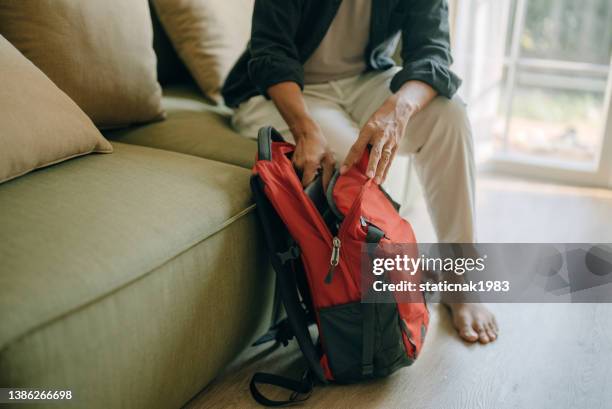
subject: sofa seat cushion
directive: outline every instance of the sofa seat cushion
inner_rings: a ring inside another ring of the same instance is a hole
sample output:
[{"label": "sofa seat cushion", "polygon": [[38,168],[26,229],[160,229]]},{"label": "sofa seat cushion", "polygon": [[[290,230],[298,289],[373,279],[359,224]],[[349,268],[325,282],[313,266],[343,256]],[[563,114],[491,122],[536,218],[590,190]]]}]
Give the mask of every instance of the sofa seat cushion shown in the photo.
[{"label": "sofa seat cushion", "polygon": [[105,136],[109,139],[119,142],[147,146],[216,160],[251,169],[254,161],[256,150],[256,141],[241,136],[231,129],[229,122],[231,112],[228,108],[214,106],[209,103],[195,87],[189,85],[165,87],[162,102],[168,116],[164,121],[118,130],[106,132]]},{"label": "sofa seat cushion", "polygon": [[144,147],[114,143],[115,153],[110,155],[90,155],[44,169],[0,185],[0,351],[25,335],[86,306],[135,281],[251,212],[253,208],[248,181],[250,173],[247,169],[197,157]]}]

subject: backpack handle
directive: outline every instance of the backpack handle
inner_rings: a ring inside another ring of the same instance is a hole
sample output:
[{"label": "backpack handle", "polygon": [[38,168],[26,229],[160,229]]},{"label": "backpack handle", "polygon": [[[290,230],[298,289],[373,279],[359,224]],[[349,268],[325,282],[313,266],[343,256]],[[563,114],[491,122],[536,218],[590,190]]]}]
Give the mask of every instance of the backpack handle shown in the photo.
[{"label": "backpack handle", "polygon": [[[282,376],[261,372],[255,373],[251,379],[249,387],[253,398],[261,405],[269,407],[281,407],[294,405],[308,400],[312,392],[314,385],[310,372],[307,369],[300,380],[295,380]],[[272,400],[263,395],[256,385],[265,384],[271,385],[288,390],[292,392],[291,396],[286,400]],[[306,395],[300,398],[299,395]]]},{"label": "backpack handle", "polygon": [[260,128],[258,132],[258,155],[257,159],[261,160],[272,161],[272,142],[285,142],[281,134],[276,129],[271,126],[265,126]]}]

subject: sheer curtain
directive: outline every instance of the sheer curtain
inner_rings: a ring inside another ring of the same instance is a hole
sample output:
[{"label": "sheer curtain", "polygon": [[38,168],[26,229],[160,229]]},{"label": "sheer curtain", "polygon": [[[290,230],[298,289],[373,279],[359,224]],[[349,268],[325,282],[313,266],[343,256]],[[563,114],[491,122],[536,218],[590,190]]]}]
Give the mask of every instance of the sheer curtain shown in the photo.
[{"label": "sheer curtain", "polygon": [[[504,74],[503,70],[508,28],[510,21],[510,10],[511,0],[450,0],[453,53],[455,62],[453,66],[454,71],[464,80],[459,92],[460,96],[468,103],[469,111],[475,133],[480,142],[477,146],[482,147],[487,145],[481,142],[492,139],[492,126],[495,122],[504,84]],[[481,149],[476,153],[481,157],[488,154]]]}]

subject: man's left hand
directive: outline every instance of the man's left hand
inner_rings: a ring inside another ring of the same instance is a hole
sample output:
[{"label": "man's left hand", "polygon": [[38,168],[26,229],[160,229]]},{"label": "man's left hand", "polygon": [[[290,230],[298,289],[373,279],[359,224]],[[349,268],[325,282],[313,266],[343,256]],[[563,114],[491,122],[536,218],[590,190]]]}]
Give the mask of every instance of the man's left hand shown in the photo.
[{"label": "man's left hand", "polygon": [[397,93],[388,98],[378,110],[370,117],[361,130],[358,138],[351,148],[341,168],[340,173],[344,173],[359,160],[367,146],[371,145],[369,161],[366,173],[367,178],[375,178],[376,183],[381,184],[386,177],[410,118],[417,110],[414,105],[401,100]]},{"label": "man's left hand", "polygon": [[429,104],[437,96],[437,91],[426,83],[416,80],[406,81],[395,94],[391,95],[375,113],[370,117],[361,130],[357,140],[351,148],[340,170],[342,175],[352,166],[358,162],[367,146],[371,145],[370,157],[366,173],[368,178],[375,178],[376,183],[381,184],[385,179],[391,164],[396,154],[401,140],[404,135],[408,123],[411,117]]}]

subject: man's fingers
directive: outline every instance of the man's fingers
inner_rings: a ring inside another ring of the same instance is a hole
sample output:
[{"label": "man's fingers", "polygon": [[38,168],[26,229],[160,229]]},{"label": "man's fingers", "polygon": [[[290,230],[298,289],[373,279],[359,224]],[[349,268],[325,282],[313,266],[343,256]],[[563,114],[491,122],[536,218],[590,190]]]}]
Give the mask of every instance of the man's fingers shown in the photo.
[{"label": "man's fingers", "polygon": [[375,179],[376,183],[380,184],[382,182],[392,158],[393,154],[393,149],[388,142],[384,147],[382,151],[380,159],[377,165]]},{"label": "man's fingers", "polygon": [[382,179],[379,183],[380,184],[384,182],[387,178],[388,173],[392,163],[396,155],[397,151],[397,147],[394,148],[396,149],[393,149],[391,156],[387,165],[384,171],[384,173]]},{"label": "man's fingers", "polygon": [[302,183],[303,187],[305,187],[312,183],[316,176],[319,166],[318,164],[311,162],[307,162],[304,166],[302,170]]},{"label": "man's fingers", "polygon": [[328,152],[324,157],[322,163],[322,182],[323,190],[326,192],[330,181],[333,175],[335,168],[335,159],[332,153]]},{"label": "man's fingers", "polygon": [[358,139],[352,146],[342,165],[340,169],[340,174],[346,173],[359,159],[362,155],[368,143],[363,143]]},{"label": "man's fingers", "polygon": [[356,141],[352,146],[343,163],[340,169],[340,174],[344,174],[351,167],[360,159],[369,142],[371,130],[367,124],[361,131]]},{"label": "man's fingers", "polygon": [[381,138],[378,138],[372,145],[370,150],[369,161],[368,166],[366,171],[366,175],[368,178],[372,178],[375,176],[383,151],[385,141]]}]

